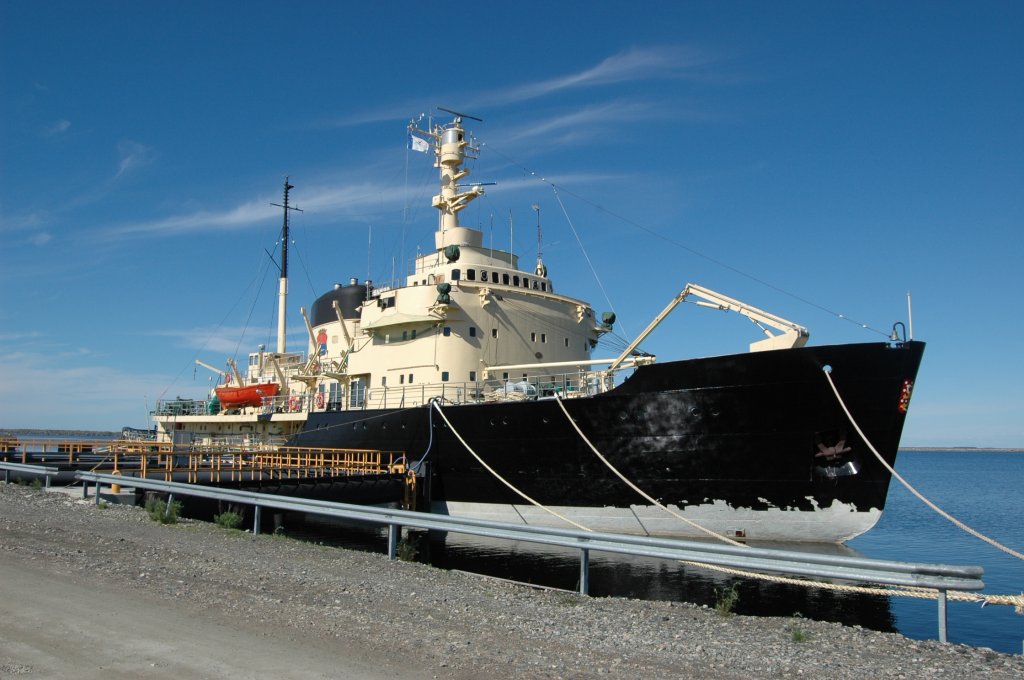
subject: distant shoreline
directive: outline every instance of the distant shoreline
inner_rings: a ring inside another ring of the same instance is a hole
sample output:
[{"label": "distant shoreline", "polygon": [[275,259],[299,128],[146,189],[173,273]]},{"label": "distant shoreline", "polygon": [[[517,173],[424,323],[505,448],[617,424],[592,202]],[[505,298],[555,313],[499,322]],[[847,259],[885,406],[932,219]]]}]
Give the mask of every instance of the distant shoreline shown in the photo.
[{"label": "distant shoreline", "polygon": [[1024,453],[1024,449],[1020,448],[985,447],[967,446],[952,447],[928,446],[900,446],[898,451],[933,452],[956,452],[971,453],[975,452],[980,453],[1004,452],[1009,453]]},{"label": "distant shoreline", "polygon": [[102,437],[121,434],[121,430],[112,431],[76,430],[54,429],[29,428],[0,428],[0,434],[10,435],[31,436],[79,436],[87,438]]}]

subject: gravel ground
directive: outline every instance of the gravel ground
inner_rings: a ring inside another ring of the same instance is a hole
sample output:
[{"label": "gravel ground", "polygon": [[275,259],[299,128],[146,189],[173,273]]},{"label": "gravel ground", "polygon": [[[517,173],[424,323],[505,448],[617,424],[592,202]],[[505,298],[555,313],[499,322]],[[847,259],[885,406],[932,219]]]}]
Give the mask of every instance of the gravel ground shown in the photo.
[{"label": "gravel ground", "polygon": [[152,522],[142,509],[120,506],[104,508],[71,496],[0,483],[0,677],[62,677],[72,668],[79,678],[117,677],[474,678],[501,676],[517,678],[857,678],[1023,678],[1024,658],[981,648],[910,640],[898,635],[803,619],[727,616],[690,604],[585,597],[515,585],[413,563],[387,561],[385,556],[314,545],[268,535],[255,536],[191,520],[165,526]]}]

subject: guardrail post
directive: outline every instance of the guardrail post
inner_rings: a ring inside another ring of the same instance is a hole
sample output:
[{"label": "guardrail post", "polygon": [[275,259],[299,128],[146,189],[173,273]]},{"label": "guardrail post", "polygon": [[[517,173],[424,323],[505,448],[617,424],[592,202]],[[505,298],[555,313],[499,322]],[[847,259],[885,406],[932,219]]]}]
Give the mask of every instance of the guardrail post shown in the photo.
[{"label": "guardrail post", "polygon": [[45,488],[48,490],[50,488],[51,482],[51,475],[47,474],[46,476],[45,474]]},{"label": "guardrail post", "polygon": [[579,588],[580,595],[589,595],[589,548],[581,548]]},{"label": "guardrail post", "polygon": [[[168,498],[166,504],[164,514],[165,519],[170,515],[173,502],[174,502],[174,494],[168,494]],[[99,492],[99,484],[97,484],[97,502],[98,504]]]},{"label": "guardrail post", "polygon": [[397,556],[397,549],[398,539],[400,532],[400,526],[392,523],[388,525],[388,554],[389,560],[395,560]]},{"label": "guardrail post", "polygon": [[88,495],[88,491],[89,485],[88,481],[83,480],[83,484],[82,486],[83,490],[83,494],[82,496],[83,500],[87,499]]},{"label": "guardrail post", "polygon": [[5,469],[4,475],[5,479],[5,484],[9,484],[10,482],[10,470]]},{"label": "guardrail post", "polygon": [[261,515],[261,505],[254,505],[254,515],[253,534],[256,535],[260,533]]},{"label": "guardrail post", "polygon": [[947,591],[941,588],[938,592],[937,604],[938,610],[938,627],[939,640],[942,644],[947,642]]},{"label": "guardrail post", "polygon": [[96,482],[95,487],[95,497],[94,502],[97,507],[100,503],[100,491],[101,487],[99,482]]}]

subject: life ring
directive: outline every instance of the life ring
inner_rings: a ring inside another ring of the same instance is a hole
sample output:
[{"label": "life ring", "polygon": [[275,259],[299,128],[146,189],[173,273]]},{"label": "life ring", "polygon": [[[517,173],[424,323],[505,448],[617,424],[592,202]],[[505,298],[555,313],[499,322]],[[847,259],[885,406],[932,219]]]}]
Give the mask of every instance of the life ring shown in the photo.
[{"label": "life ring", "polygon": [[324,395],[322,392],[317,394],[316,399],[316,408],[323,408],[325,402]]},{"label": "life ring", "polygon": [[298,411],[301,403],[300,399],[296,396],[290,397],[288,402],[290,410],[294,412]]}]

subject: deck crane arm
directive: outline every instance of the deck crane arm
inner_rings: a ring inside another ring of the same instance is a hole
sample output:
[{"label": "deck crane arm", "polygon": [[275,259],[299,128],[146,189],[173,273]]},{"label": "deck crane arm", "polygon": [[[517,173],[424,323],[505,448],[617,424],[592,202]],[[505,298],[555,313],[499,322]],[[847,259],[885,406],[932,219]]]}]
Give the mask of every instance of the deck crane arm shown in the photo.
[{"label": "deck crane arm", "polygon": [[228,379],[229,382],[231,378],[231,373],[224,370],[217,368],[210,364],[198,359],[194,359],[195,363],[213,372],[218,374],[223,377]]},{"label": "deck crane arm", "polygon": [[[750,344],[750,351],[757,351],[801,347],[805,345],[809,337],[809,331],[804,327],[773,314],[693,283],[688,283],[684,288],[652,321],[644,330],[622,353],[608,368],[609,372],[615,370],[678,305],[691,295],[703,299],[695,303],[710,308],[736,312],[749,318],[764,332],[767,338]],[[766,326],[777,330],[780,334],[772,334]]]}]

